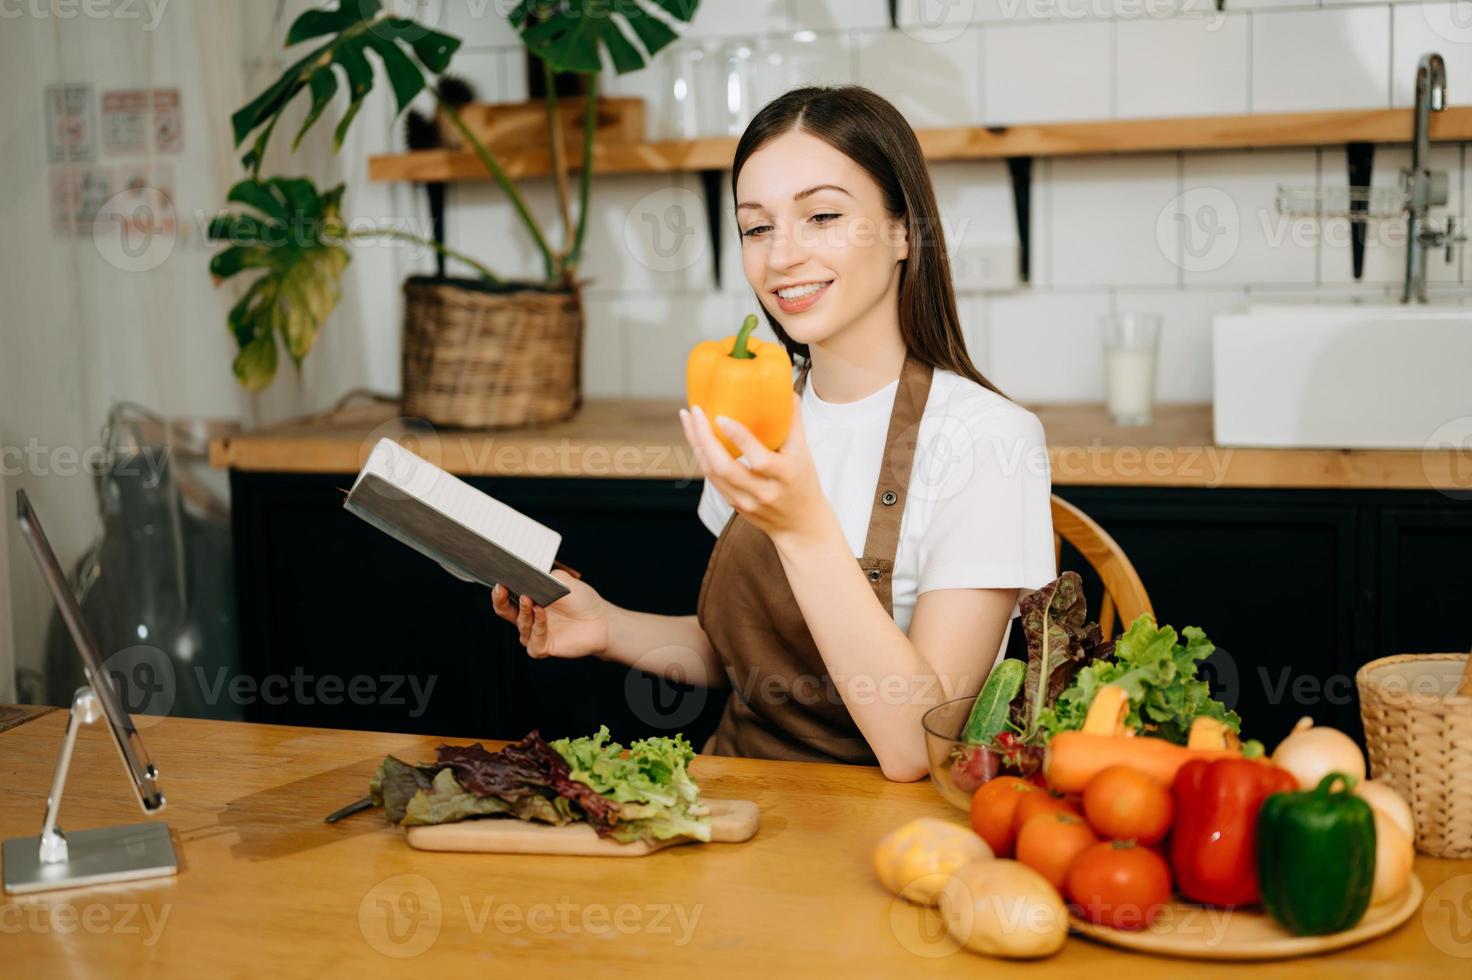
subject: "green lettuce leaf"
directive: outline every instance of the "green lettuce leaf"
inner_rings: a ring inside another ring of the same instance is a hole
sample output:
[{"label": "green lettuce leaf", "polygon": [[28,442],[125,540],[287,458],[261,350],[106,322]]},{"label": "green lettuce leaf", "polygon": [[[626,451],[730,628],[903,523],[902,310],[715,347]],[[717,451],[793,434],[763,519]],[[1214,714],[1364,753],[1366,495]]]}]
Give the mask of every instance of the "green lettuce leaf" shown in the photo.
[{"label": "green lettuce leaf", "polygon": [[1233,732],[1240,732],[1240,716],[1212,698],[1208,682],[1198,675],[1198,665],[1216,649],[1198,627],[1185,627],[1179,635],[1171,626],[1157,626],[1151,617],[1142,614],[1115,643],[1112,659],[1098,659],[1079,669],[1072,682],[1038,718],[1039,728],[1050,735],[1081,728],[1094,697],[1102,686],[1115,684],[1127,692],[1130,708],[1124,723],[1133,729],[1180,744],[1186,743],[1192,721],[1201,715],[1217,719]]},{"label": "green lettuce leaf", "polygon": [[572,739],[556,739],[549,744],[568,763],[571,778],[619,804],[618,819],[611,836],[623,842],[688,836],[706,842],[711,838],[708,810],[699,800],[699,789],[687,770],[696,753],[683,735],[648,738],[634,742],[626,749],[612,740],[605,725],[595,735]]},{"label": "green lettuce leaf", "polygon": [[434,767],[415,766],[404,762],[390,755],[385,757],[370,783],[370,796],[375,804],[383,806],[390,822],[397,824],[403,820],[410,800],[420,791],[431,787],[434,776]]}]

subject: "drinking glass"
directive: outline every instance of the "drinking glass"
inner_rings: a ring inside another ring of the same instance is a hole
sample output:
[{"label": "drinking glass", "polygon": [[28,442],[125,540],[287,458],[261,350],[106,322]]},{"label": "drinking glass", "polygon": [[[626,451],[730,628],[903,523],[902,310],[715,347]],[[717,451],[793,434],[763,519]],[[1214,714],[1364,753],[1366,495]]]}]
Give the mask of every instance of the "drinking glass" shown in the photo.
[{"label": "drinking glass", "polygon": [[1115,424],[1123,426],[1141,426],[1151,423],[1156,384],[1160,315],[1151,313],[1118,313],[1105,315],[1101,320],[1103,339],[1107,405],[1109,414]]},{"label": "drinking glass", "polygon": [[720,135],[740,136],[756,112],[753,102],[753,77],[756,60],[756,43],[750,38],[733,38],[720,46],[715,59],[715,77],[712,84],[712,93],[714,97],[713,128]]},{"label": "drinking glass", "polygon": [[701,111],[699,92],[707,82],[706,76],[711,58],[705,47],[698,42],[686,40],[676,44],[659,59],[662,75],[654,138],[658,140],[691,140],[704,135],[705,113]]}]

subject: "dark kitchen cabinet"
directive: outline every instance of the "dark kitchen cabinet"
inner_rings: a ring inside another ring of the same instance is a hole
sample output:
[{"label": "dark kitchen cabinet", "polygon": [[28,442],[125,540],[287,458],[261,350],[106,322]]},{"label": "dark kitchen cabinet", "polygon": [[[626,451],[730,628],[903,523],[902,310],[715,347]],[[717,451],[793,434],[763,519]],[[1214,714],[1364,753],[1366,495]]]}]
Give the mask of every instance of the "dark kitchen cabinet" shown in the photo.
[{"label": "dark kitchen cabinet", "polygon": [[1273,745],[1303,715],[1361,736],[1354,672],[1365,662],[1388,654],[1463,650],[1472,644],[1472,632],[1457,614],[1472,593],[1472,503],[1432,491],[1275,490],[1238,489],[1064,488],[1059,492],[1095,517],[1121,544],[1141,574],[1161,623],[1202,626],[1221,652],[1208,661],[1217,695],[1243,715],[1245,733]]},{"label": "dark kitchen cabinet", "polygon": [[1093,516],[1117,539],[1136,566],[1150,594],[1158,621],[1176,627],[1201,626],[1219,650],[1208,662],[1217,696],[1244,718],[1244,734],[1274,744],[1302,714],[1353,732],[1358,723],[1352,680],[1354,669],[1369,655],[1356,640],[1361,607],[1357,597],[1361,507],[1337,493],[1242,490],[1187,490],[1071,488],[1064,495]]},{"label": "dark kitchen cabinet", "polygon": [[[713,730],[724,702],[723,693],[669,682],[599,660],[531,660],[519,644],[514,627],[494,616],[486,588],[462,581],[342,509],[343,490],[352,476],[233,472],[231,477],[245,714],[253,721],[489,738],[518,738],[536,726],[546,738],[585,734],[605,723],[619,740],[683,730],[694,740]],[[564,534],[560,557],[618,605],[657,613],[692,614],[713,538],[694,514],[702,484],[670,481],[518,478],[469,481]]]},{"label": "dark kitchen cabinet", "polygon": [[1378,649],[1395,652],[1462,651],[1472,646],[1472,628],[1466,627],[1466,614],[1472,606],[1467,567],[1472,555],[1472,502],[1442,498],[1441,503],[1419,508],[1387,506],[1379,510],[1376,528],[1379,551],[1368,600],[1377,602],[1381,613],[1376,625],[1375,644]]},{"label": "dark kitchen cabinet", "polygon": [[[548,737],[586,733],[605,723],[622,740],[683,730],[698,747],[717,722],[726,693],[662,681],[597,660],[530,660],[510,627],[493,616],[485,589],[464,583],[341,509],[341,498],[351,476],[231,472],[242,666],[239,690],[248,718],[258,721],[512,739],[537,726]],[[1359,733],[1353,673],[1360,664],[1387,653],[1467,649],[1472,639],[1460,615],[1472,590],[1472,503],[1429,491],[1276,490],[1061,487],[1058,492],[1100,521],[1133,559],[1163,623],[1202,626],[1220,650],[1208,663],[1218,695],[1242,713],[1245,733],[1273,744],[1303,715]],[[669,614],[692,614],[713,538],[694,515],[701,483],[654,480],[519,477],[470,481],[563,533],[562,558],[620,606]],[[1063,567],[1083,568],[1066,550]]]}]

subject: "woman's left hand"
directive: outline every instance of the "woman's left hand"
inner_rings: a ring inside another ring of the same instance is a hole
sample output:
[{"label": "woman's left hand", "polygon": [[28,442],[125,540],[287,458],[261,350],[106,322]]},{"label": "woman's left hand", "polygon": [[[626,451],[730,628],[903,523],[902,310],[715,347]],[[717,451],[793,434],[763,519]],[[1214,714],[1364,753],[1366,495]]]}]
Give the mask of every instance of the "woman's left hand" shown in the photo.
[{"label": "woman's left hand", "polygon": [[[731,506],[775,540],[812,534],[826,528],[824,517],[835,517],[820,487],[816,469],[806,443],[802,425],[800,397],[794,393],[794,413],[791,429],[779,451],[768,449],[739,421],[722,416],[709,420],[699,407],[679,412],[685,435],[705,475]],[[722,446],[711,427],[713,420],[751,465],[743,465]]]}]

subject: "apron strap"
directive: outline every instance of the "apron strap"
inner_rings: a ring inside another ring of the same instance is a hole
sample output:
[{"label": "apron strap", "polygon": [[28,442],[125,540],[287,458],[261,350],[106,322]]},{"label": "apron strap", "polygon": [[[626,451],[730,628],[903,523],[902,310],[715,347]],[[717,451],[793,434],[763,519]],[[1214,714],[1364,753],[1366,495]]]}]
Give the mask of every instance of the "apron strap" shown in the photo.
[{"label": "apron strap", "polygon": [[907,352],[889,421],[880,473],[875,490],[863,556],[859,562],[885,609],[892,616],[892,576],[919,430],[933,377],[933,368]]}]

